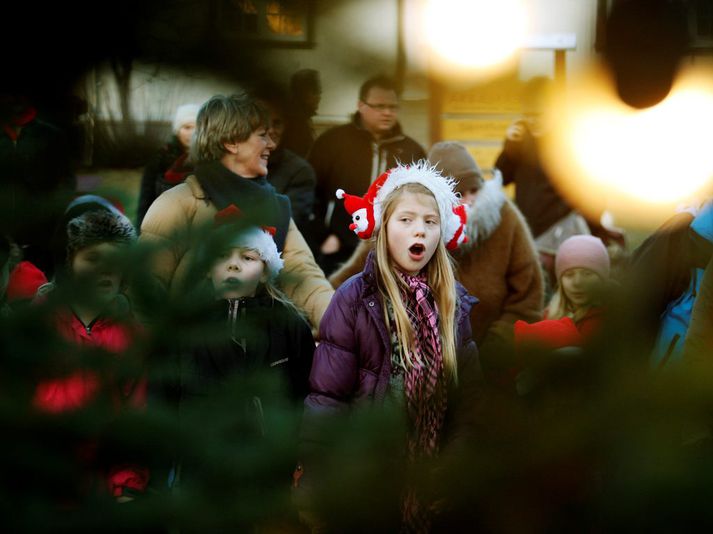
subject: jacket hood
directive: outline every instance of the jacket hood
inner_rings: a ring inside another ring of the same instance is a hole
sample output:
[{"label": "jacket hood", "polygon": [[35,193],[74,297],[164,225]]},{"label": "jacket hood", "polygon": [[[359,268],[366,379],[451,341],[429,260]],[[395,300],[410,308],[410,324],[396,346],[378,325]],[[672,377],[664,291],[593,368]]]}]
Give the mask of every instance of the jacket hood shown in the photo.
[{"label": "jacket hood", "polygon": [[473,206],[468,209],[466,231],[469,241],[460,247],[464,250],[468,250],[489,238],[500,225],[502,218],[502,207],[508,199],[502,189],[502,174],[496,170],[492,179],[486,181],[478,193]]}]

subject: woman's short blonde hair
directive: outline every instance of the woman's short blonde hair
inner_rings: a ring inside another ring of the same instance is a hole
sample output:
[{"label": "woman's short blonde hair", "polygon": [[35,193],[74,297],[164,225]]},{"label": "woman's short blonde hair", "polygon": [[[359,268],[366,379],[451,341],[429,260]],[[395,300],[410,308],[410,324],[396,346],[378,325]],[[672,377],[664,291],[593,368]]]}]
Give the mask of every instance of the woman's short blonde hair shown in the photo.
[{"label": "woman's short blonde hair", "polygon": [[199,111],[196,122],[196,129],[190,151],[190,156],[193,163],[199,163],[220,160],[226,152],[225,143],[243,142],[248,139],[252,133],[261,127],[269,127],[269,114],[265,107],[246,94],[236,94],[230,96],[216,95],[205,102]]}]

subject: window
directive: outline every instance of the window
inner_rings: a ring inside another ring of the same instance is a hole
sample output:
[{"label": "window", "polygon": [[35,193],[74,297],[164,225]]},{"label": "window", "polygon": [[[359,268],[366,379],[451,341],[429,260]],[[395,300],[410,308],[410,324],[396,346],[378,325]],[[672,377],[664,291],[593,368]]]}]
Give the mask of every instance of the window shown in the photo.
[{"label": "window", "polygon": [[222,34],[226,37],[247,41],[286,46],[312,46],[312,2],[308,0],[221,0],[217,19]]},{"label": "window", "polygon": [[709,49],[713,48],[713,3],[709,0],[694,0],[689,9],[689,27],[692,40],[692,44],[694,48],[704,48]]}]

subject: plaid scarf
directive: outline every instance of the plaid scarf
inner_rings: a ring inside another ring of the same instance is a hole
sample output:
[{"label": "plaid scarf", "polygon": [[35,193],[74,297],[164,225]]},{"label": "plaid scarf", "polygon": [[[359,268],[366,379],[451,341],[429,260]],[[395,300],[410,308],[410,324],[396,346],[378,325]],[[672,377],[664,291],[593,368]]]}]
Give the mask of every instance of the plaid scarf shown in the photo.
[{"label": "plaid scarf", "polygon": [[[440,334],[438,326],[438,310],[424,275],[411,276],[399,273],[407,288],[402,288],[401,297],[407,311],[414,334],[414,344],[411,355],[412,365],[404,370],[404,384],[410,428],[408,443],[408,455],[411,462],[433,458],[438,454],[441,431],[444,423],[447,406],[447,391]],[[421,502],[413,487],[408,488],[403,504],[403,520],[402,531],[407,532],[426,532],[430,531],[431,515],[426,503]]]}]

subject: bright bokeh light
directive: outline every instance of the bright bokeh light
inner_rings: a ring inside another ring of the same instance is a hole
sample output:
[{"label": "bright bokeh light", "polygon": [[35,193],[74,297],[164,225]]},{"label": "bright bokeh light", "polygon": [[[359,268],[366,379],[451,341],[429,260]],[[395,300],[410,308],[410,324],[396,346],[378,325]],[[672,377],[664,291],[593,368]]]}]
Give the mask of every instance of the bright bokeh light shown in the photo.
[{"label": "bright bokeh light", "polygon": [[699,68],[681,72],[668,97],[654,107],[642,110],[631,109],[618,98],[611,80],[602,70],[597,69],[572,85],[566,98],[561,97],[553,102],[551,119],[555,132],[546,148],[546,162],[558,183],[582,211],[594,210],[604,207],[614,211],[618,221],[646,224],[661,219],[661,213],[670,215],[676,206],[706,194],[713,178],[713,151],[711,147],[710,127],[713,123],[713,78],[708,70]]},{"label": "bright bokeh light", "polygon": [[429,46],[439,59],[458,67],[473,69],[490,69],[510,60],[522,45],[527,31],[527,16],[523,0],[427,0],[424,12],[424,27]]}]

